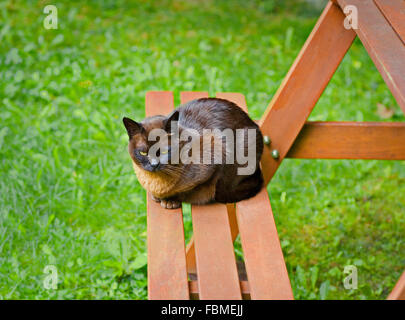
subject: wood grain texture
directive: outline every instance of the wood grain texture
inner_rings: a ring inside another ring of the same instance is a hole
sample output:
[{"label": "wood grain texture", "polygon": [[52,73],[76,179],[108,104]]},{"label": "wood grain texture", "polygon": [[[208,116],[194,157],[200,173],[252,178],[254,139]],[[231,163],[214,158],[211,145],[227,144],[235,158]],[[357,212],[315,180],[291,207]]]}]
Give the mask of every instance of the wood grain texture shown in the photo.
[{"label": "wood grain texture", "polygon": [[[239,225],[234,226],[235,237],[240,228],[244,230],[241,233],[241,239],[244,253],[246,269],[249,264],[248,278],[249,282],[241,281],[242,296],[246,299],[293,299],[292,291],[279,241],[275,224],[272,214],[270,203],[265,187],[261,192],[254,198],[234,204],[237,211],[237,222]],[[246,101],[244,95],[239,93],[217,93],[217,97],[229,100],[235,103],[246,112],[248,112]]]},{"label": "wood grain texture", "polygon": [[[262,168],[266,184],[270,181],[299,133],[312,110],[356,36],[354,30],[346,30],[343,25],[344,15],[339,7],[331,2],[329,2],[299,54],[272,100],[259,123],[263,134],[269,136],[272,141],[270,147],[265,146],[262,159]],[[280,156],[276,161],[270,156],[272,149],[278,149]]]},{"label": "wood grain texture", "polygon": [[174,108],[174,101],[173,92],[169,91],[150,91],[146,93],[145,100],[145,116],[148,117],[155,115],[164,115],[170,113]]},{"label": "wood grain texture", "polygon": [[[244,95],[240,93],[222,92],[220,93],[216,93],[216,97],[219,98],[225,99],[235,103],[237,105],[248,114],[248,110],[245,97]],[[232,238],[232,241],[235,241],[236,237],[238,236],[239,232],[236,215],[236,209],[235,204],[229,204],[227,205],[228,213],[228,219],[229,219]]]},{"label": "wood grain texture", "polygon": [[209,96],[208,93],[209,92],[191,92],[187,91],[185,92],[181,92],[180,95],[181,104],[183,104],[192,100],[201,98],[205,98]]},{"label": "wood grain texture", "polygon": [[234,203],[233,203],[225,205],[227,206],[228,217],[231,233],[232,241],[234,242],[236,239],[239,233],[239,231],[237,223],[236,212],[236,208]]},{"label": "wood grain texture", "polygon": [[219,98],[228,100],[234,103],[247,113],[248,113],[248,111],[245,96],[241,93],[226,92],[222,92],[220,93],[216,93],[216,97]]},{"label": "wood grain texture", "polygon": [[405,160],[405,123],[371,122],[307,122],[304,126],[287,155],[287,158],[322,159],[366,159],[389,160]]},{"label": "wood grain texture", "polygon": [[[194,241],[194,237],[192,237],[187,245],[186,250],[186,254],[187,272],[190,274],[195,274],[197,273],[196,264],[195,252]],[[180,93],[180,98],[181,104],[183,104],[195,99],[204,98],[209,97],[208,92],[196,92],[186,91]]]},{"label": "wood grain texture", "polygon": [[[188,279],[187,275],[185,253],[185,245],[182,213],[181,209],[171,210],[163,209],[160,205],[151,199],[151,195],[147,193],[147,231],[148,271],[148,299],[189,299]],[[151,116],[157,114],[168,114],[174,107],[172,92],[148,92],[146,95],[146,116]]]},{"label": "wood grain texture", "polygon": [[[220,204],[205,206],[192,206],[192,215],[194,236],[190,241],[187,247],[187,262],[188,272],[195,272],[196,268],[200,299],[241,299],[241,295],[233,247],[233,241],[230,228],[227,206]],[[181,92],[180,97],[182,104],[192,100],[208,96],[208,92]]]},{"label": "wood grain texture", "polygon": [[[240,224],[244,231],[241,237],[245,260],[245,265],[249,263],[249,269],[248,280],[253,279],[251,284],[246,281],[241,281],[242,296],[246,299],[293,299],[292,291],[278,237],[266,189],[264,187],[260,194],[252,199],[235,204],[235,209],[238,208],[237,222]],[[240,106],[245,112],[249,112],[244,95],[239,93],[217,93],[217,97],[229,100]],[[240,226],[236,225],[235,231],[236,236]],[[261,247],[256,247],[257,242],[265,245]],[[249,217],[252,211],[256,217]],[[271,256],[272,261],[266,260]],[[259,274],[251,275],[255,272],[259,272]],[[253,293],[249,287],[253,286]],[[245,232],[250,229],[252,232]],[[261,270],[262,266],[266,269]],[[247,251],[248,250],[253,250],[253,252]]]},{"label": "wood grain texture", "polygon": [[400,107],[405,113],[405,48],[404,44],[377,6],[373,0],[338,0],[339,5],[343,8],[348,5],[352,5],[357,7],[358,15],[358,29],[355,30],[361,41]]},{"label": "wood grain texture", "polygon": [[[249,286],[248,281],[243,280],[239,282],[240,284],[242,295],[244,300],[250,300],[250,290]],[[189,286],[190,296],[193,296],[194,299],[199,299],[199,294],[198,283],[196,280],[193,280],[189,281]]]},{"label": "wood grain texture", "polygon": [[[242,296],[248,300],[251,296],[255,299],[292,299],[292,292],[278,238],[266,190],[260,193],[265,200],[256,203],[256,198],[248,200],[248,203],[243,207],[238,220],[245,228],[245,230],[252,230],[250,234],[245,231],[245,235],[240,235],[245,246],[244,250],[253,250],[253,253],[249,252],[245,253],[245,259],[249,259],[251,275],[255,282],[254,295],[245,290],[251,286],[246,282],[242,288]],[[246,100],[242,94],[236,93],[216,93],[217,97],[229,100],[235,103],[247,112]],[[232,242],[238,234],[238,227],[237,222],[232,220],[235,218],[235,207],[232,205],[228,205],[228,220],[230,221]],[[257,213],[254,221],[248,218],[252,210]],[[257,247],[254,243],[255,239],[266,245]],[[194,287],[194,291],[201,286],[205,286],[205,281],[199,285]],[[264,251],[268,250],[267,244],[271,245],[270,253]],[[201,231],[194,226],[195,233]],[[260,273],[257,275],[252,275],[255,271]],[[194,247],[189,247],[190,253]],[[188,93],[187,97],[194,97]],[[202,281],[199,274],[199,283]],[[264,277],[264,282],[259,278]],[[262,224],[265,221],[264,230]],[[241,205],[237,202],[236,207]],[[264,265],[265,271],[261,270]],[[277,242],[279,250],[277,252]],[[268,261],[269,256],[272,261]],[[193,296],[198,293],[193,292]],[[261,233],[260,235],[255,233]]]},{"label": "wood grain texture", "polygon": [[405,1],[401,0],[374,0],[378,7],[384,15],[389,22],[392,27],[397,33],[405,45]]},{"label": "wood grain texture", "polygon": [[195,254],[194,237],[192,236],[188,243],[186,247],[186,260],[187,270],[188,274],[197,274],[196,263]]},{"label": "wood grain texture", "polygon": [[405,271],[404,271],[401,276],[399,280],[392,291],[388,297],[388,300],[405,300]]},{"label": "wood grain texture", "polygon": [[225,205],[216,203],[202,206],[192,205],[192,217],[194,236],[194,241],[197,270],[197,277],[199,292],[199,298],[203,300],[209,299],[214,300],[222,299],[231,300],[242,299],[232,239],[229,224],[227,209]]},{"label": "wood grain texture", "polygon": [[279,240],[271,207],[266,188],[264,187],[259,194],[253,198],[236,203],[237,216],[242,246],[244,254],[247,275],[249,283],[251,298],[255,300],[258,299],[293,299],[292,289],[290,283]]},{"label": "wood grain texture", "polygon": [[[187,255],[186,259],[187,263],[187,267],[188,273],[192,274],[196,274],[195,250],[193,237],[191,238],[188,244],[186,249]],[[217,93],[216,97],[229,100],[233,102],[242,108],[247,113],[247,107],[245,98],[243,94],[239,93],[231,93],[227,92],[225,93]],[[227,205],[228,213],[228,217],[230,225],[231,231],[232,241],[234,241],[239,233],[236,217],[236,212],[234,204]],[[180,95],[181,103],[185,103],[192,100],[205,97],[209,97],[207,92],[181,92]]]}]

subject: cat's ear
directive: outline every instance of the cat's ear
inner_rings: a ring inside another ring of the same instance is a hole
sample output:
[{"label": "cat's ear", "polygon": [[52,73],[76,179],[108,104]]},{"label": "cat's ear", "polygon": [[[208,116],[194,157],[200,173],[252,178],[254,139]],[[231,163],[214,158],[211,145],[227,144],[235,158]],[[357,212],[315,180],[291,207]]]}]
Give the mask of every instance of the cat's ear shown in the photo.
[{"label": "cat's ear", "polygon": [[176,129],[177,128],[173,127],[176,123],[176,126],[179,119],[179,112],[178,110],[174,110],[171,114],[168,115],[165,121],[165,125],[164,128],[166,132],[170,132],[173,130],[171,129],[176,130]]},{"label": "cat's ear", "polygon": [[130,139],[136,134],[141,132],[142,130],[142,125],[135,121],[129,118],[124,117],[123,120],[124,125],[127,131],[128,135]]}]

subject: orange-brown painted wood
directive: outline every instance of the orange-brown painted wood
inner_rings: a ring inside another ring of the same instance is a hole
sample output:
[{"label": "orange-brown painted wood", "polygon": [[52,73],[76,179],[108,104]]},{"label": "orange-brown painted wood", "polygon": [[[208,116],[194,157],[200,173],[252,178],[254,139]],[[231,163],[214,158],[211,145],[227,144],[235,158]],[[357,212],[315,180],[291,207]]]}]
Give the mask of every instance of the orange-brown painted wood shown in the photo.
[{"label": "orange-brown painted wood", "polygon": [[[237,105],[248,114],[248,110],[246,100],[244,95],[240,93],[226,92],[222,92],[220,93],[216,93],[216,97],[219,98],[225,99],[233,102]],[[228,212],[228,218],[229,218],[232,237],[232,239],[234,242],[237,236],[238,236],[239,232],[236,215],[236,209],[235,204],[229,204],[228,206],[227,204]]]},{"label": "orange-brown painted wood", "polygon": [[[277,169],[289,150],[323,91],[355,38],[355,31],[344,29],[343,22],[345,17],[340,8],[331,2],[329,2],[299,54],[272,100],[259,123],[263,134],[269,136],[272,141],[271,146],[265,148],[262,159],[262,168],[266,184],[270,181]],[[271,157],[272,148],[279,151],[280,157],[276,160]]]},{"label": "orange-brown painted wood", "polygon": [[[216,97],[226,99],[234,102],[244,110],[247,112],[247,109],[245,97],[239,93],[217,93]],[[235,239],[238,233],[238,226],[236,221],[232,222],[235,217],[235,208],[232,204],[228,205],[228,218],[230,221],[232,242]],[[268,198],[266,193],[268,208],[264,208],[258,215],[262,215],[262,217],[258,217],[255,224],[261,224],[262,220],[269,221],[269,215],[271,215],[271,209]],[[277,274],[280,272],[279,264],[283,265],[284,261],[280,247],[280,255],[277,259],[281,258],[281,262],[277,261],[272,261],[272,264],[269,265],[270,273]],[[292,292],[285,266],[284,269],[287,280],[288,289],[284,296],[278,292],[276,293],[274,297],[281,298],[292,298]],[[266,293],[264,288],[261,292],[259,287],[256,291],[256,297],[259,299],[264,299],[266,298],[265,294],[269,294],[268,289]],[[257,266],[257,259],[254,258],[250,261],[251,269],[255,270],[255,266]],[[260,226],[251,223],[247,228],[251,228],[253,230],[260,230]],[[250,298],[249,292],[245,292],[242,287],[242,294],[244,298]],[[283,285],[276,284],[272,284],[272,288],[278,287],[283,287]],[[274,229],[276,233],[275,236],[278,242],[276,227],[275,229],[274,220],[273,221]],[[187,97],[194,98],[195,96],[188,92]],[[195,247],[189,246],[190,253]],[[265,233],[263,237],[267,239],[269,235]],[[250,212],[250,208],[246,208],[245,212]],[[252,255],[247,254],[249,260]],[[249,243],[249,239],[244,242]],[[244,221],[245,220],[241,220],[243,225]],[[273,249],[273,257],[275,252]],[[259,265],[257,269],[261,269]],[[275,281],[279,279],[271,279]],[[196,295],[196,292],[192,293]],[[260,248],[259,250],[265,248]]]},{"label": "orange-brown painted wood", "polygon": [[[293,299],[292,291],[279,241],[271,207],[266,188],[263,188],[261,192],[255,197],[246,201],[236,203],[235,208],[237,212],[237,225],[235,229],[235,234],[241,233],[241,239],[244,255],[247,274],[249,282],[247,285],[249,292],[245,292],[242,286],[242,293],[246,299]],[[248,113],[245,96],[239,93],[217,93],[217,97],[229,100],[235,103]]]},{"label": "orange-brown painted wood", "polygon": [[[186,248],[187,256],[186,260],[188,273],[196,273],[195,251],[194,242],[193,238],[191,238]],[[246,100],[243,94],[239,93],[230,93],[217,93],[216,97],[229,100],[235,103],[247,112]],[[237,224],[235,207],[234,204],[227,205],[228,213],[228,217],[231,230],[232,241],[234,241],[239,233]],[[192,100],[200,98],[208,97],[208,92],[181,92],[180,95],[181,103],[185,103]]]},{"label": "orange-brown painted wood", "polygon": [[[178,219],[164,219],[163,228],[157,228],[157,221],[161,222],[161,208],[148,197],[148,264],[149,298],[188,298],[188,292],[198,291],[201,299],[240,299],[242,293],[246,294],[247,286],[253,299],[293,299],[292,293],[266,189],[264,188],[256,197],[236,204],[236,213],[244,252],[249,284],[239,282],[232,242],[238,231],[238,226],[228,227],[235,213],[233,205],[192,206],[192,216],[195,233],[195,245],[192,241],[188,248],[187,263],[192,260],[197,263],[198,285],[187,284],[183,226],[181,210],[172,215]],[[346,30],[343,26],[344,15],[336,4],[329,2],[314,29],[277,92],[260,122],[263,133],[270,136],[272,143],[264,152],[262,166],[266,182],[271,179],[284,157],[371,159],[403,159],[403,149],[399,145],[403,131],[403,124],[307,123],[291,149],[293,143],[320,96],[355,37],[353,30]],[[404,88],[405,52],[402,42],[403,21],[379,0],[335,0],[342,8],[351,3],[359,9],[359,27],[356,31],[400,106],[405,110]],[[147,115],[169,113],[162,110],[162,106],[173,107],[173,95],[169,92],[152,92],[147,94]],[[405,295],[405,272],[388,298],[399,299]],[[244,99],[243,94],[221,93],[216,96],[232,100],[242,107]],[[181,96],[182,102],[209,95],[205,93],[183,92]],[[156,231],[176,241],[174,246],[159,242],[156,236]],[[175,263],[169,264],[156,250],[162,245]],[[169,273],[159,270],[162,265],[176,271],[173,279],[168,279]],[[277,161],[270,157],[271,148],[280,151],[280,157]],[[180,226],[180,233],[167,226]],[[175,258],[175,247],[180,250]],[[332,144],[336,148],[332,149],[327,146]],[[224,257],[220,264],[218,257]]]},{"label": "orange-brown painted wood", "polygon": [[150,91],[146,93],[145,100],[145,116],[148,117],[155,115],[164,115],[170,113],[174,108],[174,101],[173,92],[169,91]]},{"label": "orange-brown painted wood", "polygon": [[266,188],[264,187],[259,194],[250,199],[236,203],[236,210],[247,275],[252,299],[293,299],[292,290],[279,240],[271,207]]},{"label": "orange-brown painted wood", "polygon": [[[182,213],[181,209],[171,210],[163,209],[159,204],[152,200],[150,194],[147,195],[147,231],[148,271],[148,299],[189,299],[188,279],[186,267],[184,234]],[[174,107],[172,92],[147,92],[146,97],[146,116],[151,116],[157,114],[168,114]]]},{"label": "orange-brown painted wood", "polygon": [[[248,110],[246,100],[244,95],[240,93],[230,92],[219,92],[221,93],[216,93],[216,97],[219,98],[228,100],[235,103],[237,105],[248,114]],[[230,221],[230,225],[233,242],[235,240],[239,233],[237,222],[236,213],[236,209],[235,204],[229,204],[228,206],[227,204],[228,212],[228,217]]]},{"label": "orange-brown painted wood", "polygon": [[[187,272],[190,274],[196,274],[197,272],[195,254],[194,237],[192,237],[186,247],[186,252]],[[227,209],[228,217],[231,234],[232,242],[234,242],[237,237],[239,233],[236,216],[236,211],[235,204],[228,204],[226,205]]]},{"label": "orange-brown painted wood", "polygon": [[287,155],[287,158],[326,159],[367,159],[390,160],[405,160],[405,123],[373,122],[307,122],[304,126]]},{"label": "orange-brown painted wood", "polygon": [[[245,265],[249,263],[250,272],[250,276],[253,280],[252,285],[242,280],[241,286],[244,299],[265,299],[269,298],[270,291],[279,286],[280,290],[285,290],[285,293],[278,292],[274,292],[273,299],[293,299],[292,292],[282,252],[280,247],[278,253],[276,248],[279,243],[277,232],[272,214],[271,208],[266,189],[264,187],[260,194],[256,197],[241,203],[236,203],[234,208],[239,210],[237,221],[234,228],[230,227],[234,231],[235,239],[239,231],[239,227],[237,223],[241,224],[240,228],[244,228],[245,232],[241,236],[245,260]],[[269,254],[273,256],[274,260],[267,265],[269,269],[259,271],[260,275],[252,275],[253,272],[257,272],[265,264],[261,264],[265,261],[268,253],[259,251],[265,251],[269,248],[262,247],[256,248],[254,242],[258,240],[269,240],[268,244],[274,248],[274,251]],[[239,106],[246,112],[248,112],[245,96],[239,93],[217,93],[217,97],[229,100],[235,103]],[[269,274],[281,275],[281,284],[272,283],[268,288],[264,287],[271,282],[280,280],[274,278],[270,279]],[[257,208],[261,206],[261,211],[256,211],[256,215],[255,219],[245,218]],[[257,234],[253,237],[245,231],[250,228],[258,233],[263,232],[261,235]],[[262,221],[269,223],[270,229],[262,229]],[[259,279],[264,274],[264,284]],[[253,246],[254,253],[244,251],[250,250]],[[253,285],[253,297],[250,289]],[[269,232],[275,232],[271,236]],[[258,259],[255,254],[260,256]]]},{"label": "orange-brown painted wood", "polygon": [[358,29],[355,30],[361,41],[400,107],[405,112],[405,45],[376,5],[373,0],[338,0],[339,5],[343,8],[348,5],[356,6],[358,14]]},{"label": "orange-brown painted wood", "polygon": [[237,105],[246,112],[248,113],[248,111],[245,97],[242,93],[226,92],[219,92],[221,93],[216,93],[216,97],[219,98],[228,100],[236,104]]},{"label": "orange-brown painted wood", "polygon": [[186,247],[186,256],[187,272],[190,274],[195,274],[197,273],[196,264],[195,254],[194,237],[191,237]]},{"label": "orange-brown painted wood", "polygon": [[[199,295],[198,282],[195,280],[191,280],[193,281],[189,281],[189,286],[190,296],[191,296],[195,299],[199,299]],[[241,281],[240,282],[240,286],[242,294],[244,300],[250,300],[250,290],[249,286],[248,281],[243,280]]]},{"label": "orange-brown painted wood", "polygon": [[192,217],[194,236],[194,241],[197,271],[197,277],[199,292],[199,298],[203,300],[208,299],[242,299],[236,262],[228,217],[227,208],[225,205],[216,203],[202,206],[192,205]]},{"label": "orange-brown painted wood", "polygon": [[[205,206],[192,206],[192,215],[194,235],[187,247],[187,255],[188,271],[193,272],[196,268],[199,287],[199,299],[241,299],[241,295],[235,257],[233,249],[233,243],[228,215],[227,206],[219,204]],[[181,103],[185,103],[191,100],[209,96],[207,92],[181,92],[180,97]]]},{"label": "orange-brown painted wood", "polygon": [[236,213],[236,208],[234,203],[231,203],[226,205],[227,207],[228,217],[231,233],[232,241],[234,242],[237,237],[239,233],[237,222]]},{"label": "orange-brown painted wood", "polygon": [[186,91],[180,93],[180,99],[182,104],[183,104],[195,99],[204,98],[209,97],[208,92],[192,92]]},{"label": "orange-brown painted wood", "polygon": [[374,0],[378,7],[382,12],[387,20],[388,20],[392,27],[397,33],[405,45],[405,1],[397,0]]},{"label": "orange-brown painted wood", "polygon": [[405,271],[404,271],[401,276],[399,280],[392,291],[388,297],[388,300],[405,300]]},{"label": "orange-brown painted wood", "polygon": [[[196,274],[197,271],[196,266],[195,250],[194,243],[194,237],[192,237],[187,245],[186,250],[186,257],[187,269],[188,273],[192,274]],[[181,104],[183,104],[195,99],[204,98],[208,97],[208,92],[196,92],[186,91],[180,93],[180,98]]]}]

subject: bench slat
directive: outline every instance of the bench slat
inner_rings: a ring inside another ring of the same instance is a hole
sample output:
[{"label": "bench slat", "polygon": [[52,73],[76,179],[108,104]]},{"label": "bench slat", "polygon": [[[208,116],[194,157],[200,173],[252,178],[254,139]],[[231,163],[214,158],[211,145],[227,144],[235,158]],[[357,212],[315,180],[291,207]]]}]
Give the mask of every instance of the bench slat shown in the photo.
[{"label": "bench slat", "polygon": [[[219,92],[221,93],[216,93],[216,97],[219,98],[228,100],[235,103],[237,105],[243,110],[247,113],[248,113],[248,111],[245,97],[244,95],[240,93],[226,92]],[[230,224],[231,232],[232,236],[232,240],[235,241],[236,237],[238,236],[239,232],[236,215],[236,209],[235,204],[229,204],[227,205],[228,213],[228,217]]]},{"label": "bench slat", "polygon": [[[261,192],[256,197],[236,204],[237,216],[248,277],[251,294],[252,299],[293,299],[292,291],[278,237],[266,189],[264,187]],[[245,98],[241,93],[217,93],[217,97],[226,99],[235,103],[239,106],[246,112],[248,112]]]},{"label": "bench slat", "polygon": [[248,112],[246,102],[245,96],[244,95],[240,93],[226,92],[216,93],[216,97],[219,98],[228,100],[236,104],[242,109],[246,112]]},{"label": "bench slat", "polygon": [[218,203],[201,206],[192,205],[192,216],[197,269],[197,277],[199,292],[199,296],[201,300],[210,299],[241,299],[241,292],[238,275],[233,245],[226,206]]},{"label": "bench slat", "polygon": [[[192,237],[189,242],[186,249],[186,256],[187,270],[189,274],[196,274],[196,260],[195,256],[194,237]],[[195,99],[204,98],[209,97],[208,92],[195,92],[187,91],[185,92],[181,92],[180,95],[180,99],[182,104],[183,104]]]},{"label": "bench slat", "polygon": [[[187,275],[185,253],[183,219],[181,209],[169,210],[163,208],[157,203],[151,199],[151,195],[147,194],[147,201],[148,266],[148,299],[189,299],[188,279]],[[150,116],[158,114],[167,114],[174,109],[173,92],[148,92],[146,95],[146,116]]]},{"label": "bench slat", "polygon": [[[241,294],[238,276],[231,232],[229,225],[227,206],[219,204],[213,204],[205,206],[192,206],[192,216],[194,236],[188,247],[188,272],[192,271],[196,264],[199,293],[199,299],[241,299]],[[209,96],[207,92],[181,92],[181,103],[185,103],[191,100]]]},{"label": "bench slat", "polygon": [[[249,283],[252,288],[253,294],[251,295],[253,299],[293,299],[292,291],[278,237],[266,188],[263,188],[261,192],[256,197],[236,204],[238,215],[238,220],[241,237]],[[239,93],[218,93],[216,97],[227,99],[237,104],[246,112],[248,112],[245,97]],[[269,253],[265,252],[270,249]]]},{"label": "bench slat", "polygon": [[185,92],[181,92],[180,95],[181,103],[183,104],[195,99],[204,98],[209,97],[208,92],[191,92],[187,91]]},{"label": "bench slat", "polygon": [[236,203],[236,209],[239,228],[244,255],[247,275],[252,299],[293,299],[292,290],[283,256],[271,207],[266,188],[264,187],[259,194],[250,199]]},{"label": "bench slat", "polygon": [[[248,281],[244,280],[240,280],[240,285],[243,299],[246,300],[251,300],[250,293],[250,291]],[[197,281],[193,280],[192,280],[190,281],[189,282],[189,286],[190,294],[194,299],[195,300],[199,299],[199,294],[198,285]]]},{"label": "bench slat", "polygon": [[[239,233],[236,216],[236,210],[234,204],[229,204],[227,205],[229,224],[230,222],[232,241],[236,241],[235,240]],[[216,97],[229,100],[235,103],[247,112],[246,101],[244,95],[240,93],[217,93]],[[189,273],[196,273],[195,250],[193,237],[188,244],[186,249],[187,253],[187,269]],[[204,97],[208,97],[208,92],[181,92],[181,103],[185,103],[191,100]]]}]

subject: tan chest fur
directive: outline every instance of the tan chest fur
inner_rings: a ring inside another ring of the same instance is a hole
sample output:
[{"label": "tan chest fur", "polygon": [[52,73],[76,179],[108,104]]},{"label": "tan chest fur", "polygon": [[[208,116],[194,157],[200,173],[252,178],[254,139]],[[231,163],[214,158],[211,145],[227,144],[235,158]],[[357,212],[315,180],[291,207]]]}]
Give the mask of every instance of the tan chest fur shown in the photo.
[{"label": "tan chest fur", "polygon": [[157,173],[147,171],[140,168],[134,163],[133,164],[134,170],[140,183],[145,189],[151,193],[156,197],[161,198],[169,197],[176,193],[176,185],[178,181],[174,178],[166,176],[163,176]]}]

